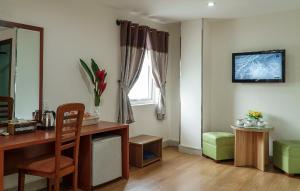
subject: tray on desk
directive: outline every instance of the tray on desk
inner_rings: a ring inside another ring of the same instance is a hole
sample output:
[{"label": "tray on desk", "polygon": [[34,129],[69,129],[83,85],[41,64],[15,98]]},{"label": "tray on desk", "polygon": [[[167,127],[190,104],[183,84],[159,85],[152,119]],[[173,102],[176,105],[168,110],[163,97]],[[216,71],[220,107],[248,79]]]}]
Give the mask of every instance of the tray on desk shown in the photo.
[{"label": "tray on desk", "polygon": [[10,122],[8,120],[7,132],[12,135],[14,135],[28,133],[36,131],[37,127],[37,122],[35,121],[22,120],[18,121],[14,121]]}]

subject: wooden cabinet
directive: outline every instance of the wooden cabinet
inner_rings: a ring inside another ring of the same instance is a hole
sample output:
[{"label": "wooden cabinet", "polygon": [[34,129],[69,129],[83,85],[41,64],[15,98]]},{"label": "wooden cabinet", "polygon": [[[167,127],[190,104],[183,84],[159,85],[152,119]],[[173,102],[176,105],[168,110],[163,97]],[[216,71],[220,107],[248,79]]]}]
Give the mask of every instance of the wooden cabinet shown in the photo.
[{"label": "wooden cabinet", "polygon": [[130,151],[129,149],[130,155],[130,164],[137,167],[141,168],[155,162],[163,160],[162,159],[162,138],[153,136],[145,135],[141,135],[139,136],[130,138]]}]

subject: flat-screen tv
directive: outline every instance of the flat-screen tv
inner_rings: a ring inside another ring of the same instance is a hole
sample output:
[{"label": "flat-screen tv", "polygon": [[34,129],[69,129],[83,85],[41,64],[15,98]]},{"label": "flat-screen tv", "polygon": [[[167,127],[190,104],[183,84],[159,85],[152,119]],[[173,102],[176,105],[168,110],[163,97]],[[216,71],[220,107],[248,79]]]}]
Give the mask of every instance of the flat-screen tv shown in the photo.
[{"label": "flat-screen tv", "polygon": [[285,50],[271,50],[267,51],[250,52],[236,53],[232,53],[232,82],[237,83],[265,82],[285,82]]}]

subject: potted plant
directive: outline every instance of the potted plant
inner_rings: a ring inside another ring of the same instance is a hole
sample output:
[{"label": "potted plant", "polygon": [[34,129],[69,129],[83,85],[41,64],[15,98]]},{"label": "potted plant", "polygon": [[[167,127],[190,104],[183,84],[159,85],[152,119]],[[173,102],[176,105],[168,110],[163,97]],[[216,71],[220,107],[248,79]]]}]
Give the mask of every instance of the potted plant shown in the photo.
[{"label": "potted plant", "polygon": [[105,90],[107,85],[106,80],[107,72],[103,69],[101,70],[94,60],[95,59],[91,59],[91,67],[90,67],[81,59],[80,58],[80,63],[85,72],[89,78],[90,81],[93,87],[94,102],[95,110],[95,111],[98,115],[100,111],[100,106],[101,96]]},{"label": "potted plant", "polygon": [[251,119],[255,120],[259,120],[259,119],[263,118],[262,112],[255,111],[251,111],[251,109],[248,113],[248,117]]},{"label": "potted plant", "polygon": [[249,118],[252,122],[251,121],[252,125],[257,126],[259,121],[263,118],[262,112],[254,111],[250,110],[247,115],[248,116],[248,120]]}]

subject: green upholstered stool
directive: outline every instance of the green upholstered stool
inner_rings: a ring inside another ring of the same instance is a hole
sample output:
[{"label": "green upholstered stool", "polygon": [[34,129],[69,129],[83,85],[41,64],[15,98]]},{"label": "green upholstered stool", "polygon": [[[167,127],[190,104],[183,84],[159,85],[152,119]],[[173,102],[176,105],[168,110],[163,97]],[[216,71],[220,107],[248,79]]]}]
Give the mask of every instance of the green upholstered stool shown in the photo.
[{"label": "green upholstered stool", "polygon": [[289,174],[300,174],[300,141],[292,140],[278,140],[273,142],[273,164],[285,172]]},{"label": "green upholstered stool", "polygon": [[234,146],[235,138],[233,134],[232,133],[224,132],[207,132],[203,134],[203,154],[217,161],[231,159],[235,158],[234,157]]}]

